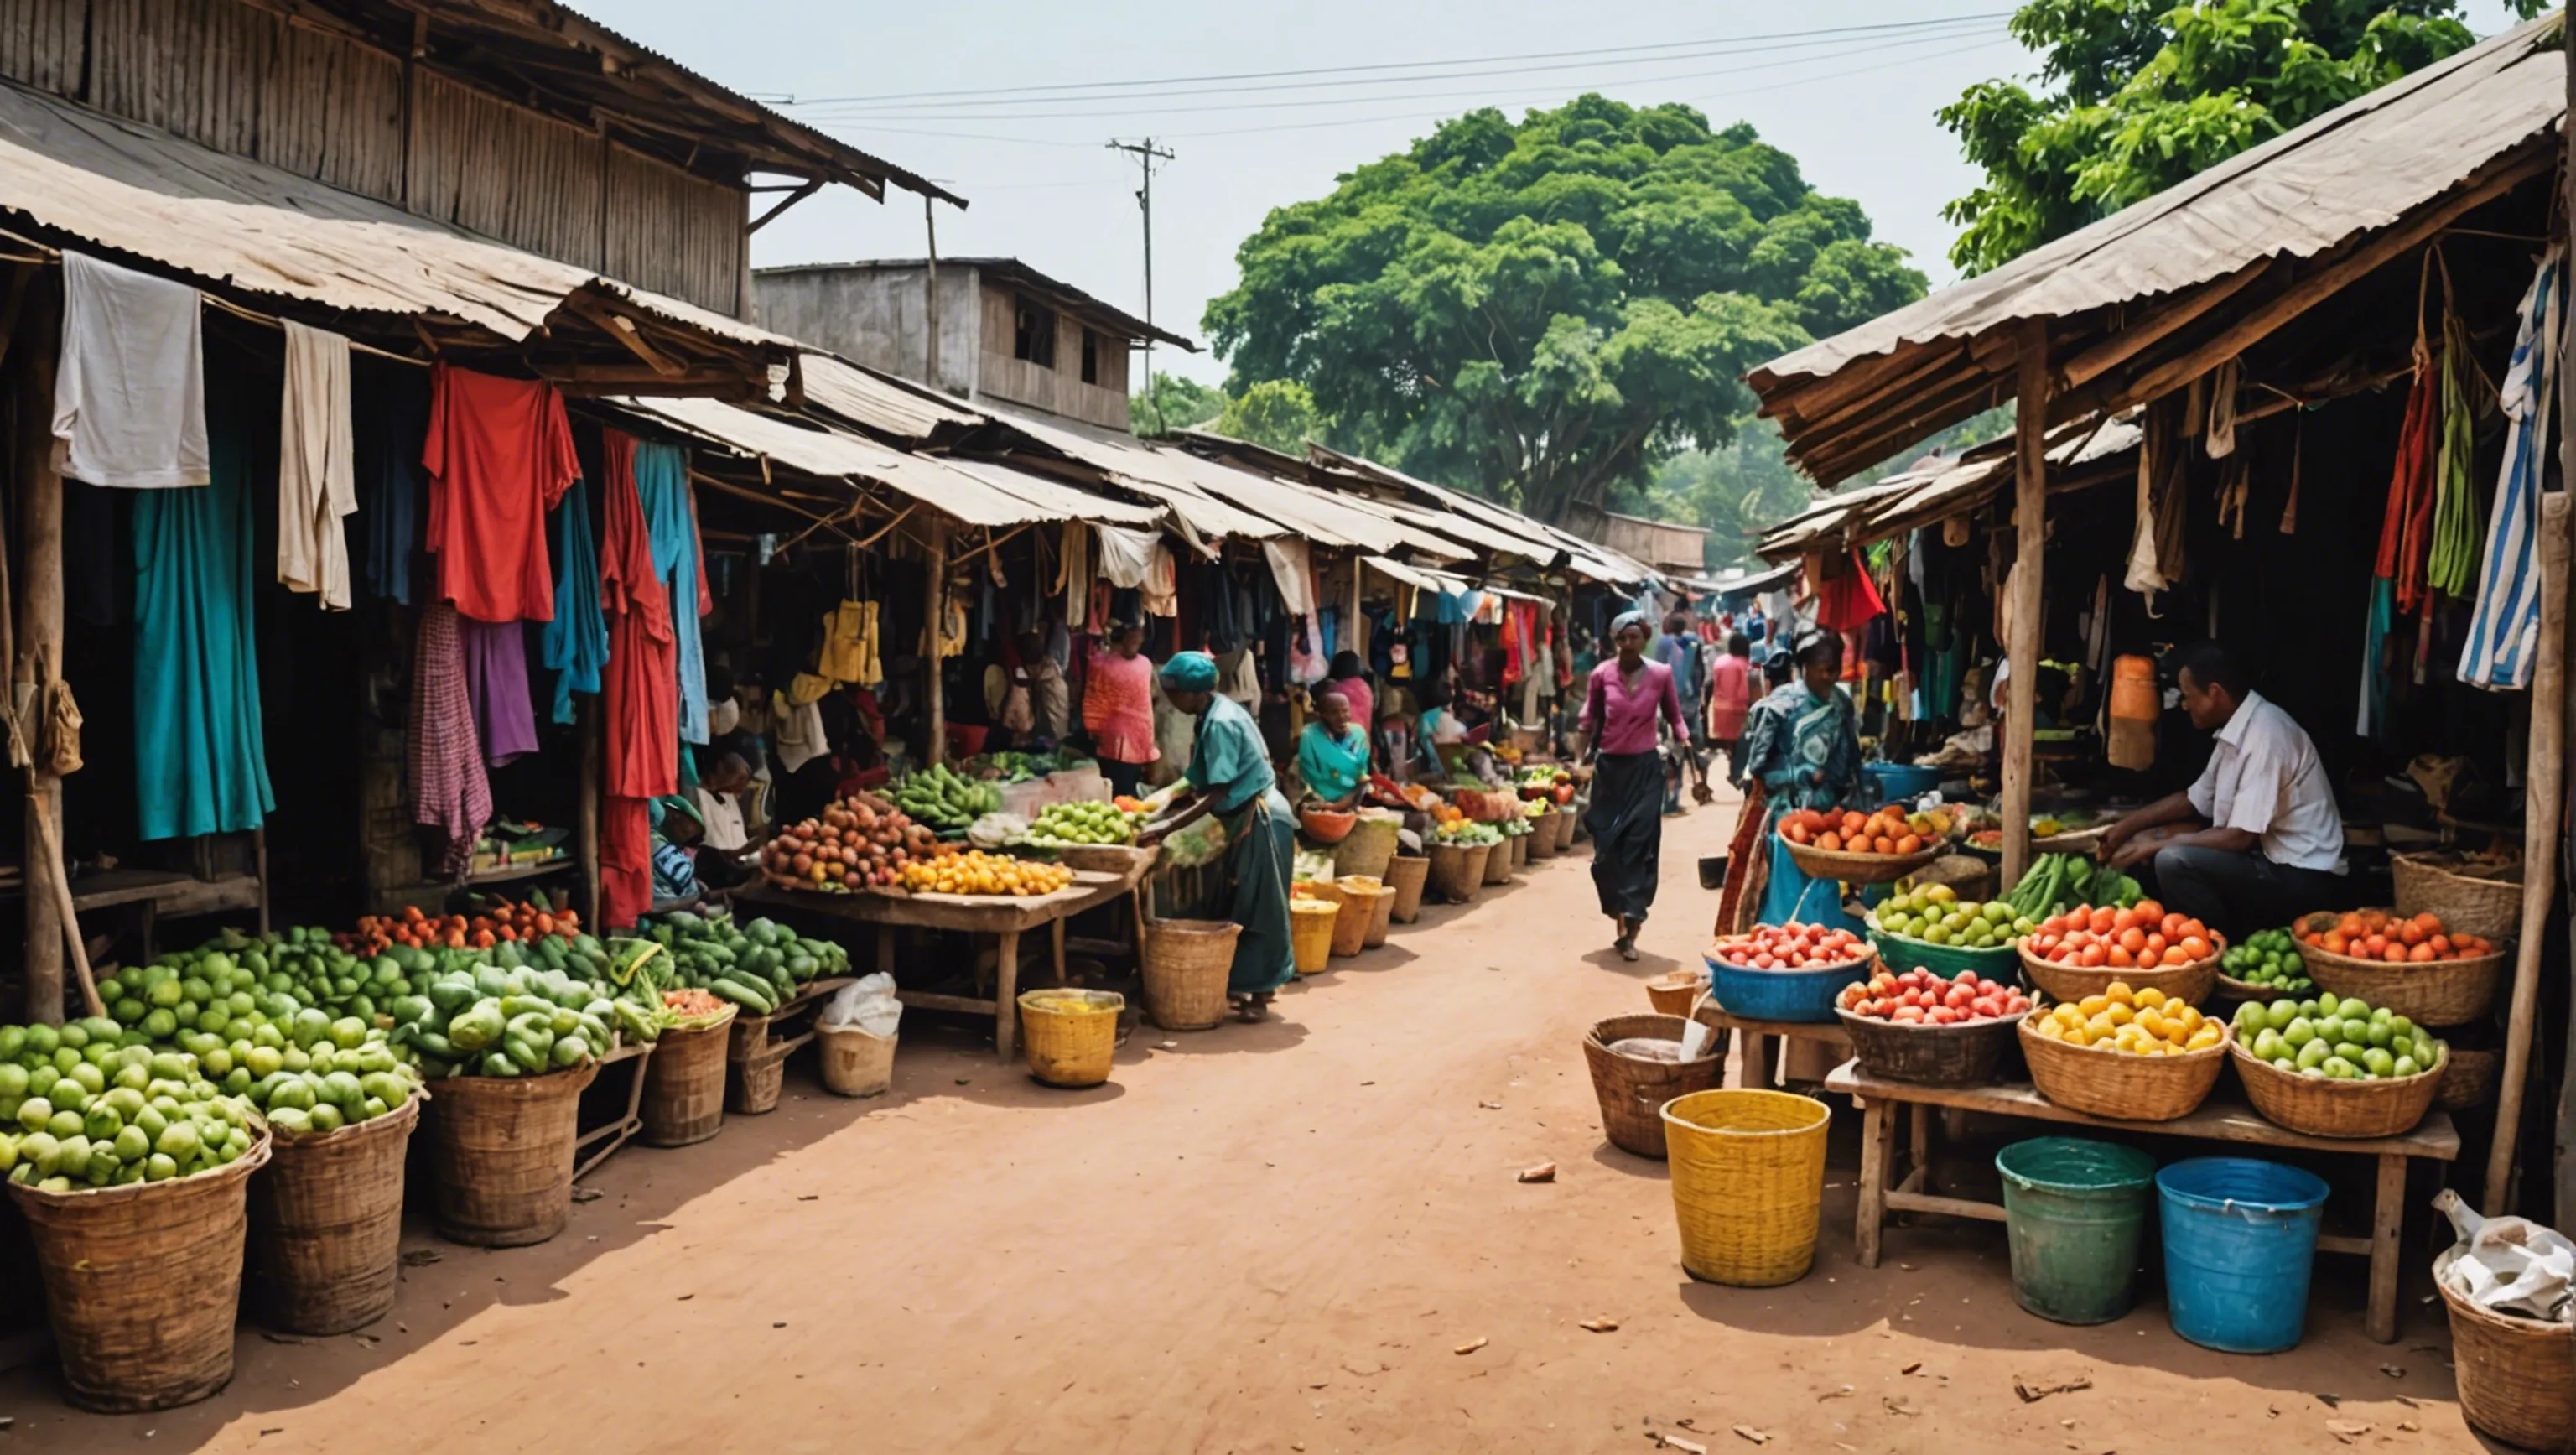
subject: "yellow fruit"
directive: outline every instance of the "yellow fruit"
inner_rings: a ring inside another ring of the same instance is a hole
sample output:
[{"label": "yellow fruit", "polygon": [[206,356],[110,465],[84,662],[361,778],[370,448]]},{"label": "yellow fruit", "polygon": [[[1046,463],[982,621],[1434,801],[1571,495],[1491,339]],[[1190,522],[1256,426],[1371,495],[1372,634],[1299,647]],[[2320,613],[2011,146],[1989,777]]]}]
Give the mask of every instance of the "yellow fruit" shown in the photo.
[{"label": "yellow fruit", "polygon": [[2106,1011],[2111,1003],[2107,996],[2097,994],[2082,998],[2077,1004],[2079,1011],[2088,1019]]},{"label": "yellow fruit", "polygon": [[2136,992],[2133,1003],[2140,1008],[2159,1008],[2167,1004],[2168,997],[2159,989],[2151,986]]},{"label": "yellow fruit", "polygon": [[2104,995],[2115,1004],[2128,1005],[2134,1003],[2134,991],[2126,982],[2114,981],[2105,988]]}]

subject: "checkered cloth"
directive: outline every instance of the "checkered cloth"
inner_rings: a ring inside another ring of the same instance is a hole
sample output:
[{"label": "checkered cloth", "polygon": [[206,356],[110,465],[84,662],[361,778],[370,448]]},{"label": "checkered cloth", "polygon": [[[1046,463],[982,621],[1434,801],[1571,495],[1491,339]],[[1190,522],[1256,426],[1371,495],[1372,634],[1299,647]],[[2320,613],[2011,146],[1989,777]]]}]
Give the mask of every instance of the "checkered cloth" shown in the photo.
[{"label": "checkered cloth", "polygon": [[444,830],[447,844],[440,873],[458,877],[470,867],[474,847],[494,811],[469,697],[458,613],[452,603],[438,602],[422,613],[413,665],[408,764],[415,795],[415,820]]}]

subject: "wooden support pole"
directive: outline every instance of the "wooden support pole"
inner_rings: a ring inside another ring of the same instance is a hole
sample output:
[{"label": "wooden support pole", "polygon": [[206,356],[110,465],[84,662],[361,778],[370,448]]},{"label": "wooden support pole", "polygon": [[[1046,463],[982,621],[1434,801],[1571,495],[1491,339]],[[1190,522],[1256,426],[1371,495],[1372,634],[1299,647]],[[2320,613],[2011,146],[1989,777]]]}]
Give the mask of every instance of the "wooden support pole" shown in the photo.
[{"label": "wooden support pole", "polygon": [[[2528,1075],[2545,934],[2558,876],[2558,846],[2565,777],[2566,676],[2570,498],[2564,489],[2542,496],[2538,542],[2541,613],[2531,696],[2528,740],[2522,909],[2495,1133],[2480,1208],[2489,1216],[2506,1214]],[[2568,1204],[2568,1149],[2561,1144],[2556,1159],[2561,1217]]]},{"label": "wooden support pole", "polygon": [[2001,887],[2016,885],[2030,863],[2033,747],[2045,542],[2046,430],[2051,392],[2046,321],[2025,321],[2017,356],[2015,522],[2016,559],[2007,584],[2010,591],[2007,654],[2012,670],[2008,685],[2002,780],[2003,857]]},{"label": "wooden support pole", "polygon": [[945,605],[947,521],[944,516],[933,516],[927,524],[925,611],[923,655],[927,677],[926,702],[929,741],[926,751],[927,762],[935,765],[946,761],[946,721],[943,660],[940,655],[941,629]]},{"label": "wooden support pole", "polygon": [[[13,701],[35,751],[47,682],[58,673],[63,646],[62,483],[53,466],[51,431],[59,341],[59,296],[55,279],[42,279],[29,299],[12,350],[22,361],[17,374],[17,482],[20,512]],[[60,1024],[64,1018],[64,863],[59,851],[46,852],[60,818],[60,778],[45,767],[41,753],[29,771],[24,823],[25,1015],[30,1023]]]}]

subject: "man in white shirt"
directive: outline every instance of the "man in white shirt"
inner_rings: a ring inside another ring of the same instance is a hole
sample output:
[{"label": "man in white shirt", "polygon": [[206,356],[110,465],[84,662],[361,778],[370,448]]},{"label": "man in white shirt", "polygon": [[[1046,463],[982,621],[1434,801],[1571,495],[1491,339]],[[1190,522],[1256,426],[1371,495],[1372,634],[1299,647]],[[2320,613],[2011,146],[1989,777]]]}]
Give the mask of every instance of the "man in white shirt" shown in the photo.
[{"label": "man in white shirt", "polygon": [[[2242,667],[2217,644],[2203,644],[2183,652],[2177,675],[2183,703],[2195,727],[2217,733],[2210,760],[2193,786],[2127,815],[2107,830],[2102,851],[2111,865],[2126,869],[2152,858],[2154,885],[2167,909],[2200,918],[2234,940],[2265,929],[2285,926],[2305,912],[2344,907],[2344,839],[2332,790],[2312,740],[2284,710],[2249,689]],[[2140,841],[2142,830],[2194,820],[2206,826],[2158,841]]]}]

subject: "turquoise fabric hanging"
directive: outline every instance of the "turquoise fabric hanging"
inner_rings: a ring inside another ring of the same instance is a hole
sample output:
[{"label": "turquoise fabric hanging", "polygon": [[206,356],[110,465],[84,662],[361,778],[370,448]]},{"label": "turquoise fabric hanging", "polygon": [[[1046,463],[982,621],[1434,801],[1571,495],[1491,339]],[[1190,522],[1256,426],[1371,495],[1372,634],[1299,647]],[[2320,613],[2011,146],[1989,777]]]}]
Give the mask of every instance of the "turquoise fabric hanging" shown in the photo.
[{"label": "turquoise fabric hanging", "polygon": [[601,673],[608,656],[608,635],[600,601],[598,548],[591,526],[586,485],[576,480],[555,511],[554,561],[557,571],[554,618],[542,626],[540,643],[542,664],[556,673],[552,720],[563,725],[575,722],[573,693],[596,695],[601,691]]},{"label": "turquoise fabric hanging", "polygon": [[700,613],[698,542],[685,449],[667,443],[638,443],[634,463],[637,491],[647,523],[655,567],[669,587],[676,642],[679,739],[686,743],[704,745],[709,741],[710,717],[706,696]]},{"label": "turquoise fabric hanging", "polygon": [[275,806],[265,753],[253,616],[253,498],[275,490],[253,491],[260,421],[272,443],[276,438],[274,399],[264,412],[227,381],[238,371],[210,370],[208,418],[211,482],[202,487],[132,491],[136,569],[134,699],[138,812],[141,837],[147,840],[254,829]]}]

